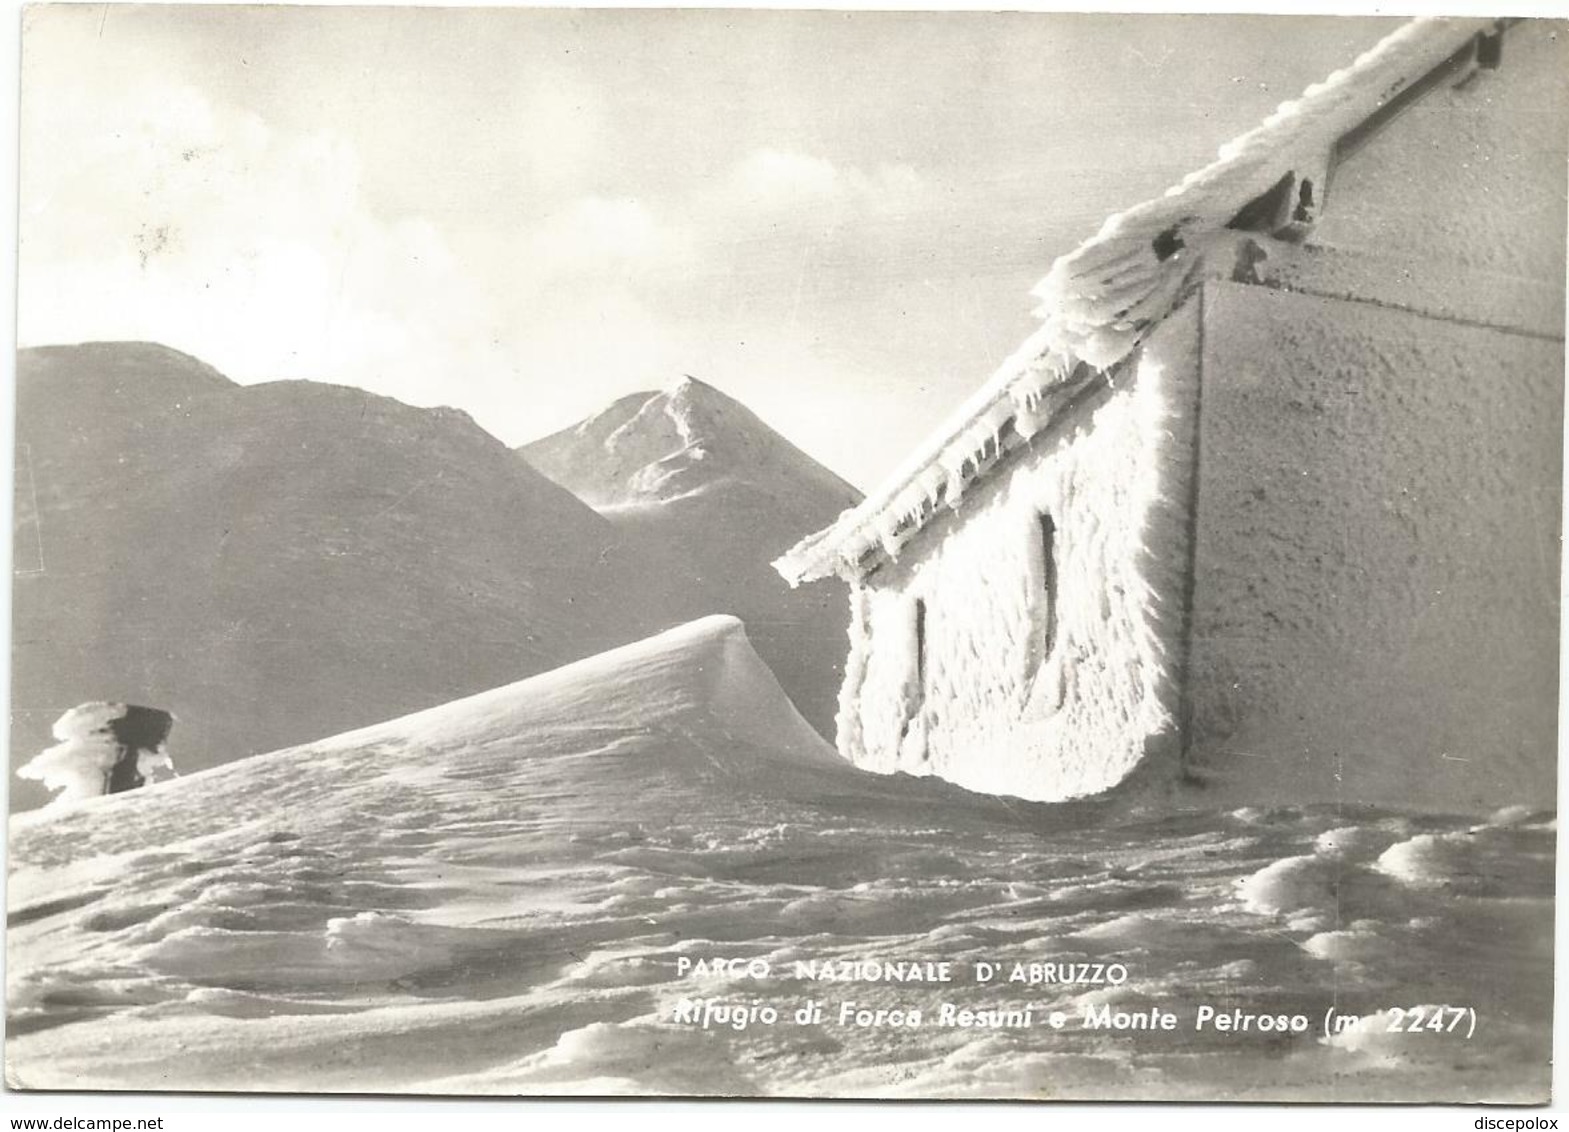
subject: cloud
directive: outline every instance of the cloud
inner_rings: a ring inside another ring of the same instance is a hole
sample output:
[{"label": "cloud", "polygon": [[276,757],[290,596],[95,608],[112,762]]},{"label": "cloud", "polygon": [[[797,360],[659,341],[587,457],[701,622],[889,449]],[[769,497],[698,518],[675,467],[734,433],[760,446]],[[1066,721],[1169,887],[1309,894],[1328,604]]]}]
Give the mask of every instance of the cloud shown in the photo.
[{"label": "cloud", "polygon": [[704,239],[740,250],[739,272],[798,273],[802,262],[809,259],[817,283],[833,288],[837,277],[853,275],[871,265],[903,257],[904,251],[930,236],[921,220],[942,205],[938,195],[914,168],[899,163],[863,167],[836,164],[819,156],[774,148],[760,148],[748,153],[694,201],[694,214],[704,217]]},{"label": "cloud", "polygon": [[[659,385],[678,372],[700,372],[753,389],[869,380],[859,369],[812,346],[848,291],[864,290],[865,263],[891,262],[875,250],[910,239],[907,218],[932,200],[931,188],[908,166],[855,167],[779,146],[746,151],[695,186],[660,197],[566,190],[594,182],[578,173],[595,162],[602,125],[592,104],[570,93],[525,86],[520,96],[531,140],[512,225],[505,212],[475,220],[386,215],[373,208],[356,144],[335,129],[282,129],[251,111],[172,80],[122,85],[55,85],[24,109],[19,336],[24,345],[112,338],[154,340],[190,352],[241,382],[303,377],[354,385],[416,405],[458,405],[507,443],[521,443],[590,413],[629,389]],[[762,394],[757,399],[794,426],[792,399]]]},{"label": "cloud", "polygon": [[799,396],[804,385],[844,398],[852,388],[883,388],[861,358],[853,362],[817,345],[832,321],[863,318],[865,293],[889,282],[865,274],[909,261],[897,250],[924,237],[907,219],[936,198],[929,185],[909,166],[839,167],[826,158],[776,147],[748,151],[687,192],[655,199],[589,194],[564,203],[530,225],[487,242],[516,365],[542,393],[525,408],[536,426],[531,433],[518,414],[490,426],[519,441],[543,433],[547,415],[568,404],[573,414],[549,420],[554,428],[601,408],[605,401],[628,390],[659,385],[681,371],[701,374],[733,388],[792,428],[807,420],[795,435],[822,434],[834,448],[856,448],[846,431],[810,418],[822,401]]},{"label": "cloud", "polygon": [[91,91],[29,105],[23,129],[19,306],[19,339],[26,344],[121,338],[159,341],[203,358],[240,382],[307,377],[352,384],[418,404],[457,404],[501,396],[514,380],[486,297],[457,263],[441,233],[425,220],[376,216],[362,201],[358,156],[350,142],[328,130],[291,134],[274,130],[257,115],[215,103],[191,87],[168,85],[119,99]]},{"label": "cloud", "polygon": [[[694,352],[693,331],[658,301],[693,272],[697,252],[685,228],[637,198],[592,194],[569,199],[546,212],[520,199],[517,226],[489,223],[483,229],[484,256],[466,244],[459,255],[446,228],[423,217],[383,217],[368,204],[355,145],[334,130],[287,131],[185,84],[141,84],[130,98],[84,88],[34,102],[24,125],[18,338],[25,345],[109,339],[155,340],[200,357],[241,383],[298,377],[354,385],[416,405],[449,404],[463,408],[507,443],[518,443],[595,410],[631,382],[666,380]],[[577,122],[574,141],[541,142],[535,158],[564,171],[593,127],[574,101],[528,97],[527,104],[550,121]]]},{"label": "cloud", "polygon": [[521,313],[514,326],[517,362],[551,395],[530,403],[527,408],[535,415],[533,428],[514,411],[514,421],[498,424],[501,429],[518,429],[513,441],[532,439],[548,429],[539,415],[565,402],[575,406],[569,415],[552,420],[547,427],[559,427],[602,408],[609,399],[633,389],[660,385],[689,366],[696,344],[687,327],[657,308],[647,296],[630,287],[606,285],[573,292]]},{"label": "cloud", "polygon": [[905,212],[926,198],[926,186],[917,171],[905,164],[883,164],[868,170],[853,166],[841,168],[826,159],[805,153],[760,147],[744,156],[730,172],[721,192],[731,209],[771,211],[782,209],[807,209],[828,204],[864,212]]},{"label": "cloud", "polygon": [[672,268],[693,253],[684,236],[674,228],[660,221],[648,207],[635,199],[613,199],[591,196],[578,199],[553,213],[527,235],[527,251],[534,276],[542,283],[560,276],[626,276],[663,268]]},{"label": "cloud", "polygon": [[739,202],[756,207],[776,207],[797,205],[805,198],[833,196],[843,187],[839,173],[830,161],[803,154],[764,148],[749,153],[732,172],[730,178]]},{"label": "cloud", "polygon": [[520,148],[532,179],[538,184],[555,187],[573,184],[604,145],[604,119],[598,100],[584,85],[559,72],[545,71],[534,76],[521,100],[513,141]]}]

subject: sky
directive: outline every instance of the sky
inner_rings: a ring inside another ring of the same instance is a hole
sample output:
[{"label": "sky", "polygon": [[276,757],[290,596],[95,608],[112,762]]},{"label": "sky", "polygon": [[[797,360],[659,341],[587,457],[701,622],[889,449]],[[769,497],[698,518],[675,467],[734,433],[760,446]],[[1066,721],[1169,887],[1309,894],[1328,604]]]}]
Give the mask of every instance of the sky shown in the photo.
[{"label": "sky", "polygon": [[511,446],[567,426],[627,393],[695,376],[735,396],[809,454],[868,491],[1032,330],[1030,286],[1109,215],[1160,192],[1299,91],[1370,47],[1398,21],[1329,16],[1146,16],[1043,13],[230,7],[30,6],[23,29],[18,339],[24,345],[119,339],[155,340],[197,356],[242,384],[295,377],[356,385],[415,405],[455,405]]}]

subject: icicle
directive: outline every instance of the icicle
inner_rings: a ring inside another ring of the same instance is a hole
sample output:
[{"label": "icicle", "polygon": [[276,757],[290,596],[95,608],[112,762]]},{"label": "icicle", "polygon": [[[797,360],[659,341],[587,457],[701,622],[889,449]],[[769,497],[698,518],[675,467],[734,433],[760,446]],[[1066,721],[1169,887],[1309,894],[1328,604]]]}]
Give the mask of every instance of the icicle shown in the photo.
[{"label": "icicle", "polygon": [[879,516],[877,520],[877,537],[882,548],[891,560],[896,558],[901,547],[901,541],[897,535],[898,520],[893,516],[885,514]]},{"label": "icicle", "polygon": [[954,472],[949,475],[946,486],[946,504],[952,510],[957,510],[963,497],[966,485],[966,481],[962,474]]},{"label": "icicle", "polygon": [[936,508],[945,488],[951,485],[951,473],[940,465],[934,465],[924,471],[921,478],[922,486],[925,496],[926,506],[930,509]]}]

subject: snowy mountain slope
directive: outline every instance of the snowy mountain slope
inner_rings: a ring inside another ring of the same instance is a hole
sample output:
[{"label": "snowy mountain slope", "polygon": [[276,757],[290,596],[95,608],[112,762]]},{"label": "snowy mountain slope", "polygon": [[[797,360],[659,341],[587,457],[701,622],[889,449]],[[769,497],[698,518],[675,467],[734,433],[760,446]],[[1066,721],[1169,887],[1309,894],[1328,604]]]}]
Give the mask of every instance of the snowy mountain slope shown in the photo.
[{"label": "snowy mountain slope", "polygon": [[708,492],[738,481],[793,507],[832,505],[842,510],[860,499],[856,490],[793,446],[744,406],[708,384],[686,376],[661,391],[632,393],[577,425],[523,446],[521,451],[530,464],[595,507],[673,500],[695,492]]},{"label": "snowy mountain slope", "polygon": [[709,613],[727,613],[742,617],[758,650],[807,719],[830,738],[846,650],[847,598],[841,585],[792,592],[768,563],[805,532],[819,528],[859,501],[860,493],[789,443],[738,402],[709,385],[688,377],[663,390],[629,395],[577,425],[518,449],[526,461],[600,511],[626,537],[629,556],[645,564],[644,577],[659,588],[658,605],[672,623]]},{"label": "snowy mountain slope", "polygon": [[[864,774],[839,761],[793,711],[735,620],[716,617],[440,708],[143,790],[11,819],[6,1073],[18,1087],[521,1093],[755,1093],[775,1095],[1355,1099],[1541,1099],[1549,1063],[1553,828],[1538,815],[1504,812],[1487,824],[1350,807],[1175,814],[1120,812],[1104,805],[1038,806],[976,796],[935,780]],[[1479,1041],[1452,1034],[1390,1035],[1378,1019],[1324,1041],[1314,1032],[1265,1038],[1190,1028],[1197,1003],[1265,1012],[1368,1011],[1393,1004],[1450,1003],[1476,1007]],[[839,1025],[841,1000],[871,1008],[1026,1005],[1071,1016],[1065,1029]],[[795,960],[951,961],[961,976],[951,985],[796,980]],[[1125,964],[1127,983],[973,984],[965,973],[976,960]],[[705,1027],[678,1018],[683,999],[797,1008],[808,997],[828,1004],[824,1023]],[[1077,1019],[1099,1007],[1180,1011],[1176,1034],[1084,1029]],[[679,962],[730,956],[768,961],[768,975],[680,973]]]},{"label": "snowy mountain slope", "polygon": [[[643,604],[624,593],[609,524],[454,410],[420,410],[353,389],[299,381],[238,387],[195,360],[155,345],[108,343],[21,351],[18,358],[18,407],[13,766],[47,745],[49,724],[74,704],[99,698],[167,707],[179,718],[170,745],[180,768],[202,767],[326,734],[541,671],[641,634],[627,611]],[[42,789],[12,779],[13,807],[37,805]]]}]

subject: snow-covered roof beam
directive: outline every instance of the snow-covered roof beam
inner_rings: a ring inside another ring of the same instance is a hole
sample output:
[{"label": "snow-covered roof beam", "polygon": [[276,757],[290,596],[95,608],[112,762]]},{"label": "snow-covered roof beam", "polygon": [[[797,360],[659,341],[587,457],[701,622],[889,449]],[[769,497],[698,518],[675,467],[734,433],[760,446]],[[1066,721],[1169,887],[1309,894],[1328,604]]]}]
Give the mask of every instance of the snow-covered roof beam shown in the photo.
[{"label": "snow-covered roof beam", "polygon": [[1094,375],[1111,372],[1201,281],[1207,252],[1224,248],[1228,263],[1234,259],[1237,230],[1299,240],[1322,213],[1334,167],[1404,109],[1429,91],[1476,68],[1497,66],[1507,20],[1425,18],[1405,24],[1346,67],[1277,108],[1260,126],[1221,147],[1217,160],[1157,197],[1109,218],[1095,236],[1056,261],[1033,291],[1042,325],[883,485],[826,529],[806,538],[773,564],[792,585],[833,575],[861,577],[891,557],[944,506],[956,507],[966,488],[1005,452],[1045,429]]}]

